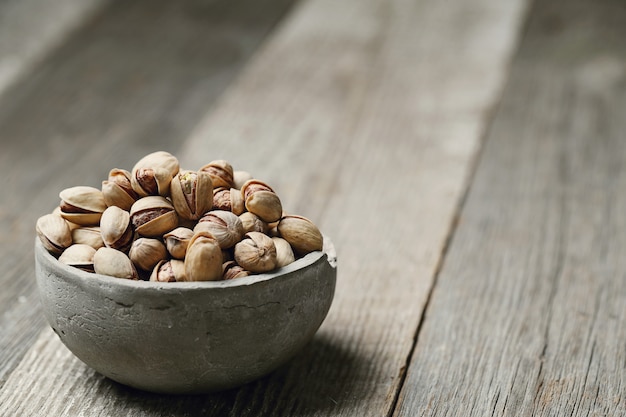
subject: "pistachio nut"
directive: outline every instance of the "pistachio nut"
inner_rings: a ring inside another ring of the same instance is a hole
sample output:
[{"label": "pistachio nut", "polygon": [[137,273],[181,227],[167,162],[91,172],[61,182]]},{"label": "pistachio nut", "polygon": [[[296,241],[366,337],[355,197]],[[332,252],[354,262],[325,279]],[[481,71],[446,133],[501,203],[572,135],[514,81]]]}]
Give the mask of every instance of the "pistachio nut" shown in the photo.
[{"label": "pistachio nut", "polygon": [[131,222],[136,232],[143,237],[159,237],[172,230],[178,226],[178,216],[171,202],[164,197],[158,196],[148,196],[140,199],[135,202],[131,208],[130,213]]},{"label": "pistachio nut", "polygon": [[232,188],[221,187],[213,190],[213,209],[230,211],[237,215],[241,214],[245,211],[245,207],[243,199],[239,190]]},{"label": "pistachio nut", "polygon": [[129,212],[116,206],[110,206],[103,212],[100,224],[100,228],[102,239],[107,247],[113,248],[127,253],[133,241],[133,230],[131,225]]},{"label": "pistachio nut", "polygon": [[[77,228],[84,227],[66,220],[67,223],[70,229],[70,231],[72,231]],[[58,206],[56,206],[51,213],[62,217],[62,212],[60,207]]]},{"label": "pistachio nut", "polygon": [[97,226],[100,220],[102,213],[107,207],[101,190],[88,186],[76,186],[62,190],[59,195],[61,199],[60,208],[62,217],[71,222],[83,226]]},{"label": "pistachio nut", "polygon": [[190,241],[184,263],[186,280],[191,281],[209,281],[220,280],[222,276],[222,252],[216,239],[208,231],[197,231]]},{"label": "pistachio nut", "polygon": [[277,259],[276,248],[272,239],[268,236],[259,232],[249,232],[245,234],[245,238],[235,245],[234,257],[236,262],[245,269],[251,272],[258,273],[271,271],[276,268]]},{"label": "pistachio nut", "polygon": [[234,188],[239,189],[241,189],[245,183],[245,182],[254,178],[249,172],[245,171],[238,170],[233,172],[234,186]]},{"label": "pistachio nut", "polygon": [[178,259],[184,259],[187,249],[189,242],[193,236],[193,230],[185,227],[178,227],[173,230],[165,234],[163,237],[165,244],[167,250],[172,257]]},{"label": "pistachio nut", "polygon": [[134,202],[139,198],[137,194],[133,189],[131,183],[131,175],[129,171],[115,168],[109,172],[108,180],[102,181],[102,191],[105,202],[107,206],[116,206],[128,211]]},{"label": "pistachio nut", "polygon": [[135,267],[145,271],[152,271],[156,264],[162,260],[167,259],[167,251],[165,246],[161,240],[153,238],[139,238],[133,241],[129,251],[129,257],[135,266]]},{"label": "pistachio nut", "polygon": [[230,260],[223,263],[222,268],[223,272],[222,279],[226,280],[244,277],[250,275],[250,272],[245,270],[244,268],[239,265],[234,261]]},{"label": "pistachio nut", "polygon": [[295,256],[290,244],[284,239],[279,237],[272,237],[276,248],[277,258],[277,263],[276,267],[279,268],[287,265],[295,261]]},{"label": "pistachio nut", "polygon": [[72,244],[72,237],[69,225],[65,219],[58,215],[52,213],[39,217],[36,223],[36,232],[42,244],[47,251],[54,255],[59,255],[68,247]]},{"label": "pistachio nut", "polygon": [[269,231],[268,224],[262,220],[256,215],[250,212],[243,212],[239,217],[242,223],[244,229],[244,233],[254,231],[263,233],[267,233]]},{"label": "pistachio nut", "polygon": [[270,223],[279,220],[282,214],[282,204],[277,194],[265,182],[253,179],[246,182],[241,189],[241,194],[244,201],[245,207],[248,211],[253,213],[266,222]]},{"label": "pistachio nut", "polygon": [[187,281],[185,274],[185,268],[183,260],[172,259],[170,260],[162,260],[157,263],[153,269],[149,280],[155,282],[168,282]]},{"label": "pistachio nut", "polygon": [[133,189],[141,198],[150,195],[156,195],[165,196],[169,194],[171,179],[178,173],[180,168],[178,159],[169,153],[164,151],[159,151],[148,154],[138,161],[133,168],[131,172],[131,184]]},{"label": "pistachio nut", "polygon": [[211,209],[213,205],[213,187],[211,177],[208,172],[200,171],[196,172],[187,170],[184,170],[175,175],[171,182],[170,190],[172,202],[177,213],[182,219],[191,220],[197,220],[205,213]]},{"label": "pistachio nut", "polygon": [[72,239],[73,243],[78,244],[86,244],[92,247],[97,250],[101,247],[105,246],[103,239],[101,234],[100,227],[96,226],[92,226],[88,227],[79,227],[71,230]]},{"label": "pistachio nut", "polygon": [[62,254],[59,257],[59,261],[70,266],[78,268],[87,272],[94,272],[94,263],[93,261],[96,250],[92,246],[84,244],[73,244],[64,250]]},{"label": "pistachio nut", "polygon": [[95,252],[93,259],[95,273],[120,278],[131,279],[138,280],[138,273],[129,257],[122,252],[112,248],[102,247]]},{"label": "pistachio nut", "polygon": [[226,187],[219,187],[213,189],[213,204],[212,208],[215,210],[222,210],[231,211],[231,204],[230,189]]},{"label": "pistachio nut", "polygon": [[214,188],[223,187],[229,188],[234,187],[233,170],[231,164],[224,160],[215,160],[200,168],[200,171],[206,172],[210,175],[212,182]]},{"label": "pistachio nut", "polygon": [[205,230],[211,233],[218,242],[222,249],[230,248],[240,241],[244,234],[243,224],[238,216],[229,211],[219,210],[214,210],[206,213],[198,222],[194,229],[194,233],[200,230]]},{"label": "pistachio nut", "polygon": [[277,227],[278,232],[282,238],[286,240],[297,254],[304,255],[313,251],[321,251],[323,247],[323,237],[320,231],[313,222],[303,216],[293,215],[284,215],[281,219]]}]

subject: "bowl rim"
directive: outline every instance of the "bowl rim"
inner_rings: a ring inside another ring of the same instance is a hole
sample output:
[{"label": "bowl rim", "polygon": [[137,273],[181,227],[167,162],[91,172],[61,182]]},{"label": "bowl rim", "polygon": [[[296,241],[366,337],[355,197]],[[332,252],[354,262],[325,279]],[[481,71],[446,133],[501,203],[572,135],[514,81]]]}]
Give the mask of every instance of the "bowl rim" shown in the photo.
[{"label": "bowl rim", "polygon": [[271,280],[278,277],[287,275],[296,271],[301,270],[314,264],[323,258],[336,270],[336,253],[334,245],[328,237],[324,235],[324,242],[322,251],[314,251],[285,266],[266,273],[255,274],[244,277],[228,280],[180,282],[159,282],[118,278],[106,275],[88,272],[65,264],[61,262],[44,248],[39,238],[35,237],[35,257],[61,271],[67,276],[73,276],[90,282],[139,289],[153,289],[157,291],[219,288],[244,287]]}]

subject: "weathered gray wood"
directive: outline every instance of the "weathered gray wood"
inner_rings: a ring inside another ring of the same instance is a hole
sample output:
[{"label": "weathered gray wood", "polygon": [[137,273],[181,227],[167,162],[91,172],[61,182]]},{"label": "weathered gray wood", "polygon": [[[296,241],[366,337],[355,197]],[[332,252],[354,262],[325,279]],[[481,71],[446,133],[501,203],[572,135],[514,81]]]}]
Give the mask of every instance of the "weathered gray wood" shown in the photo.
[{"label": "weathered gray wood", "polygon": [[66,37],[107,2],[107,0],[60,0],[52,2],[41,0],[10,0],[0,3],[0,94],[21,76],[34,67],[52,49],[63,42]]},{"label": "weathered gray wood", "polygon": [[396,416],[536,416],[626,416],[626,280],[626,225],[623,214],[626,209],[626,47],[626,9],[622,2],[578,0],[565,7],[558,1],[536,2],[519,55],[513,64],[511,78],[489,134],[482,158],[428,308],[400,400]]},{"label": "weathered gray wood", "polygon": [[[85,415],[163,415],[190,414],[247,416],[266,415],[385,415],[392,411],[416,330],[483,129],[487,114],[498,97],[524,9],[524,1],[470,0],[443,4],[437,1],[311,0],[300,4],[295,13],[283,24],[180,150],[182,165],[194,169],[212,159],[223,158],[269,182],[280,195],[287,210],[309,216],[336,242],[339,258],[337,297],[329,315],[313,342],[288,365],[264,379],[228,393],[199,397],[156,396],[127,389],[100,377],[73,358],[47,329],[6,382],[0,401],[10,412],[38,412],[42,414],[79,410]],[[38,383],[38,390],[23,388]]]},{"label": "weathered gray wood", "polygon": [[4,191],[0,196],[0,261],[3,268],[0,281],[0,386],[38,335],[44,323],[35,289],[33,256],[34,224],[37,217],[52,210],[57,203],[59,191],[66,187],[82,184],[99,187],[112,167],[131,168],[135,161],[147,153],[159,149],[175,152],[192,128],[234,76],[266,35],[291,5],[291,0],[268,0],[244,2],[155,1],[115,2],[79,31],[28,76],[12,86],[0,99],[0,171]]}]

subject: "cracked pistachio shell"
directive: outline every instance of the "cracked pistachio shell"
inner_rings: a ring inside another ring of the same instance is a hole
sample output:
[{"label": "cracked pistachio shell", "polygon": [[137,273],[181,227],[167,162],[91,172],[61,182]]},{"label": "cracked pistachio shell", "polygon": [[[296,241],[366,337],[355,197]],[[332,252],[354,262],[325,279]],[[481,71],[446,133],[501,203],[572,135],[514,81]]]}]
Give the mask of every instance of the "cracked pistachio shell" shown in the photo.
[{"label": "cracked pistachio shell", "polygon": [[103,194],[104,200],[107,206],[116,206],[128,211],[134,202],[139,198],[136,192],[133,190],[131,182],[131,174],[129,171],[115,168],[109,172],[108,180],[103,181],[101,190]]},{"label": "cracked pistachio shell", "polygon": [[234,172],[231,164],[224,160],[214,160],[200,168],[200,172],[201,171],[207,172],[210,176],[212,181],[213,187],[217,188],[220,187],[225,187],[229,188],[234,187],[234,177],[233,179]]},{"label": "cracked pistachio shell", "polygon": [[36,223],[36,232],[42,244],[47,251],[54,255],[59,255],[68,247],[72,244],[72,237],[69,225],[65,219],[59,215],[50,213],[43,216],[39,217]]},{"label": "cracked pistachio shell", "polygon": [[213,209],[230,211],[237,215],[241,215],[245,210],[245,205],[240,190],[233,188],[219,187],[221,188],[214,189],[213,198]]},{"label": "cracked pistachio shell", "polygon": [[173,260],[165,260],[159,261],[153,269],[149,280],[155,282],[168,282],[187,281],[185,273],[185,269],[184,262],[181,260],[171,259]]},{"label": "cracked pistachio shell", "polygon": [[229,211],[219,210],[214,210],[207,213],[202,217],[194,228],[194,232],[202,230],[209,231],[218,242],[222,249],[230,248],[242,239],[244,232],[243,225],[238,216]]},{"label": "cracked pistachio shell", "polygon": [[268,224],[262,220],[256,215],[250,212],[243,212],[239,217],[242,223],[244,229],[244,233],[247,233],[253,231],[264,233],[267,233],[269,229]]},{"label": "cracked pistachio shell", "polygon": [[250,232],[245,235],[244,239],[235,245],[234,257],[236,262],[245,269],[251,272],[258,273],[267,272],[276,268],[277,259],[276,248],[274,243],[270,237],[260,232]]},{"label": "cracked pistachio shell", "polygon": [[194,234],[189,244],[184,262],[186,281],[209,281],[220,280],[222,276],[222,252],[216,239],[208,231],[199,231]]},{"label": "cracked pistachio shell", "polygon": [[151,238],[138,238],[133,242],[129,252],[129,257],[135,266],[140,269],[146,271],[152,271],[156,264],[163,260],[167,260],[167,251],[164,244],[159,239]]},{"label": "cracked pistachio shell", "polygon": [[141,198],[150,195],[156,195],[165,196],[169,194],[171,181],[174,176],[179,172],[180,168],[178,159],[170,153],[163,151],[158,151],[145,156],[136,163],[131,172],[131,185],[133,189]]},{"label": "cracked pistachio shell", "polygon": [[136,232],[143,237],[160,237],[178,226],[178,216],[171,202],[165,198],[160,196],[149,196],[140,199],[135,202],[131,208],[130,213],[131,222]]},{"label": "cracked pistachio shell", "polygon": [[279,237],[272,237],[276,248],[277,258],[277,263],[276,267],[279,268],[287,265],[295,261],[295,256],[290,244],[284,239]]},{"label": "cracked pistachio shell", "polygon": [[[73,231],[74,229],[84,227],[66,220],[67,223],[70,229],[70,231]],[[52,214],[54,214],[62,217],[61,212],[61,208],[58,206],[53,209]]]},{"label": "cracked pistachio shell", "polygon": [[171,182],[170,191],[173,204],[176,211],[181,218],[187,220],[197,220],[205,213],[211,209],[213,205],[213,186],[211,178],[208,172],[184,170],[175,175]]},{"label": "cracked pistachio shell", "polygon": [[79,227],[71,230],[72,239],[73,243],[78,244],[85,244],[90,246],[97,250],[101,247],[105,246],[103,239],[101,234],[100,227],[96,226],[91,226],[89,227]]},{"label": "cracked pistachio shell", "polygon": [[94,272],[94,263],[93,261],[96,250],[91,246],[84,244],[73,244],[66,249],[59,257],[59,261],[70,266],[72,266],[88,272]]},{"label": "cracked pistachio shell", "polygon": [[127,252],[131,245],[133,240],[133,232],[130,221],[130,216],[129,212],[116,206],[110,206],[103,212],[100,224],[100,229],[103,241],[106,246],[125,252]]},{"label": "cracked pistachio shell", "polygon": [[277,194],[265,183],[255,179],[246,181],[241,189],[241,193],[246,209],[256,215],[264,221],[268,223],[274,222],[280,219],[283,211],[281,202]]},{"label": "cracked pistachio shell", "polygon": [[60,208],[61,216],[71,222],[83,226],[97,226],[100,220],[102,213],[107,207],[101,190],[88,186],[75,186],[63,190],[58,194],[61,199]]},{"label": "cracked pistachio shell", "polygon": [[222,267],[223,273],[222,279],[226,280],[244,277],[250,275],[250,272],[245,270],[244,268],[239,265],[234,261],[230,260],[223,263]]},{"label": "cracked pistachio shell", "polygon": [[292,215],[284,215],[276,227],[280,236],[288,242],[296,253],[303,255],[315,251],[321,251],[323,246],[323,237],[320,231],[314,223],[308,219],[302,216]]},{"label": "cracked pistachio shell", "polygon": [[193,230],[185,227],[178,227],[173,230],[167,233],[163,237],[167,250],[172,257],[178,259],[184,259],[187,249],[189,242],[193,236],[194,233]]},{"label": "cracked pistachio shell", "polygon": [[102,247],[95,252],[93,260],[94,264],[94,271],[98,274],[106,275],[119,278],[131,279],[138,280],[138,274],[132,262],[128,256],[122,252],[112,248]]},{"label": "cracked pistachio shell", "polygon": [[238,171],[234,171],[233,175],[234,181],[234,188],[240,190],[247,181],[253,179],[253,177],[249,172],[240,170],[236,170]]}]

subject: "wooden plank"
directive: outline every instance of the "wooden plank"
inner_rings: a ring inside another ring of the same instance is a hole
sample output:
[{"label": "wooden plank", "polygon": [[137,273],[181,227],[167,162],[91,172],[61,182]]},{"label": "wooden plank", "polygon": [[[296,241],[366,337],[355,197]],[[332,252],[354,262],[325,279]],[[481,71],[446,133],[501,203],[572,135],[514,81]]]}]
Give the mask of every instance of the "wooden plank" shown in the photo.
[{"label": "wooden plank", "polygon": [[42,60],[45,55],[62,43],[65,38],[105,4],[107,0],[61,0],[52,2],[40,0],[11,0],[0,3],[0,95],[15,81]]},{"label": "wooden plank", "polygon": [[536,2],[520,52],[513,65],[511,78],[492,126],[478,169],[425,317],[395,416],[486,416],[591,416],[626,415],[626,330],[623,324],[626,319],[626,258],[626,225],[623,214],[626,207],[626,145],[624,138],[626,103],[626,10],[621,2],[578,0],[564,8],[559,1]]},{"label": "wooden plank", "polygon": [[[524,1],[473,0],[442,4],[436,1],[312,0],[300,4],[297,10],[273,36],[203,122],[199,124],[180,152],[184,167],[196,168],[210,159],[227,158],[238,169],[247,169],[274,186],[288,210],[310,216],[335,241],[339,254],[339,280],[334,306],[314,341],[289,364],[261,381],[218,395],[187,397],[156,396],[126,389],[97,376],[66,353],[49,330],[45,332],[6,383],[0,402],[11,412],[38,410],[43,414],[73,407],[84,415],[114,414],[141,415],[157,410],[161,415],[198,412],[208,415],[377,415],[385,415],[392,411],[419,320],[488,114],[498,96],[525,5]],[[37,391],[23,388],[37,382]],[[37,368],[45,377],[32,374]]]},{"label": "wooden plank", "polygon": [[156,1],[115,2],[38,67],[33,73],[7,90],[0,100],[0,173],[5,191],[0,197],[0,263],[3,267],[0,296],[0,387],[36,338],[44,325],[34,281],[33,243],[35,220],[57,205],[59,191],[66,187],[81,184],[99,187],[112,167],[131,168],[135,161],[147,153],[159,149],[176,152],[184,138],[238,71],[266,35],[290,7],[291,0],[244,1],[233,4],[227,1],[203,2],[190,0],[176,2]]}]

